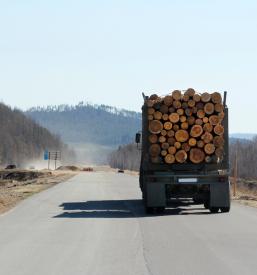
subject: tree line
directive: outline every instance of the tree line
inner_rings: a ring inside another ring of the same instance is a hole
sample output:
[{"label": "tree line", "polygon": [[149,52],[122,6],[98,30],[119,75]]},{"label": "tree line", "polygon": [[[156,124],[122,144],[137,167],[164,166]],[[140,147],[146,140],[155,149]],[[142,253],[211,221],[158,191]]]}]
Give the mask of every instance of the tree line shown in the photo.
[{"label": "tree line", "polygon": [[61,140],[57,135],[53,135],[49,130],[40,126],[35,122],[31,119],[24,115],[20,110],[16,109],[12,109],[0,102],[0,165],[12,164],[21,165],[25,161],[33,159],[43,159],[43,151],[47,149],[52,150],[59,150],[63,152],[64,156],[66,155],[75,158],[74,154]]}]

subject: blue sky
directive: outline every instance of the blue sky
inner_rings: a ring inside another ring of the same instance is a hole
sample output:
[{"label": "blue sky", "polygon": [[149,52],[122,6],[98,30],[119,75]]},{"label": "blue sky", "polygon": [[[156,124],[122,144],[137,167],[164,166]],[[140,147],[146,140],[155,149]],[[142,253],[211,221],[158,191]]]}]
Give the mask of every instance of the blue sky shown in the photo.
[{"label": "blue sky", "polygon": [[[192,86],[199,91],[228,91],[228,102],[230,109],[230,132],[257,132],[257,75],[257,1],[207,0],[158,0],[81,1],[50,0],[38,1],[4,1],[0,0],[0,100],[12,106],[17,106],[23,109],[37,105],[60,104],[64,103],[75,104],[80,101],[106,104],[138,111],[142,103],[141,92],[148,94],[154,92],[165,94],[175,89],[185,89]],[[250,121],[250,117],[254,118],[254,123]]]}]

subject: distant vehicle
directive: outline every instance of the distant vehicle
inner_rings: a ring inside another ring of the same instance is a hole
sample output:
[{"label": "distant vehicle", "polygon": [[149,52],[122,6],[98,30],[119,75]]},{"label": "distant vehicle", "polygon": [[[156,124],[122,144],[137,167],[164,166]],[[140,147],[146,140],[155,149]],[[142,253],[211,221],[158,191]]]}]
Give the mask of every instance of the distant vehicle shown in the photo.
[{"label": "distant vehicle", "polygon": [[17,166],[13,164],[9,165],[4,169],[8,170],[12,170],[17,168]]},{"label": "distant vehicle", "polygon": [[35,166],[30,166],[29,169],[31,170],[35,170]]},{"label": "distant vehicle", "polygon": [[[230,212],[230,193],[229,170],[229,147],[228,124],[228,108],[226,104],[226,93],[225,91],[223,102],[219,102],[216,108],[222,109],[223,118],[222,122],[217,122],[212,124],[217,125],[223,130],[222,137],[223,144],[216,150],[222,150],[218,157],[213,154],[213,159],[210,153],[204,160],[204,157],[197,162],[191,161],[192,157],[199,157],[199,155],[190,154],[190,160],[187,155],[184,160],[175,162],[181,156],[176,153],[183,153],[183,157],[191,150],[199,152],[204,156],[204,149],[209,149],[201,147],[197,148],[196,144],[192,145],[194,149],[188,148],[188,139],[191,139],[193,123],[189,127],[187,122],[184,130],[180,130],[182,126],[178,120],[177,124],[172,121],[166,123],[169,128],[163,131],[163,124],[173,116],[179,117],[178,113],[183,114],[187,112],[190,117],[182,116],[185,120],[192,117],[191,109],[182,110],[182,108],[176,111],[175,107],[168,108],[166,104],[158,102],[159,97],[156,95],[156,102],[147,96],[143,95],[144,99],[144,104],[142,108],[142,142],[141,139],[141,132],[136,134],[136,143],[141,145],[140,187],[142,192],[143,201],[146,213],[152,213],[156,211],[163,212],[170,202],[175,199],[185,199],[191,203],[203,204],[205,208],[210,210],[211,213],[226,212]],[[179,144],[179,136],[175,133],[182,132],[187,134],[182,144]],[[214,117],[218,117],[218,111],[206,110]],[[178,143],[179,147],[187,145],[183,150],[177,149],[173,146],[174,142]],[[213,107],[215,100],[211,101],[207,107]],[[150,132],[150,125],[152,122],[154,126],[154,131]],[[199,136],[193,140],[208,144],[203,142]],[[203,112],[202,107],[206,101],[202,100],[201,104],[201,112]],[[161,111],[165,113],[167,118],[163,119]],[[167,99],[173,101],[172,96],[167,96]],[[170,140],[166,137],[167,133],[172,137]],[[189,104],[184,104],[186,109]],[[175,104],[181,102],[175,100]],[[210,145],[215,148],[211,141]],[[190,103],[195,103],[192,99]],[[202,119],[197,120],[202,123]],[[166,130],[171,129],[170,133]],[[172,144],[167,143],[171,140]],[[208,122],[206,126],[211,125]],[[197,125],[196,127],[203,129]]]},{"label": "distant vehicle", "polygon": [[120,169],[119,168],[118,173],[124,173],[124,170]]}]

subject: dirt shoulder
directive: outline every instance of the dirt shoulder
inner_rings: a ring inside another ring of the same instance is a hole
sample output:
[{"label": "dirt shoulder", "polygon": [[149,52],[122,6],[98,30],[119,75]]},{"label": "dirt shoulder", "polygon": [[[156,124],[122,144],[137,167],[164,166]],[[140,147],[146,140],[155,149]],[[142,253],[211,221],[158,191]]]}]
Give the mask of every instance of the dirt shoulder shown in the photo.
[{"label": "dirt shoulder", "polygon": [[0,170],[0,214],[4,213],[16,205],[21,201],[36,193],[38,193],[59,183],[68,180],[74,176],[79,172],[75,171],[51,171],[45,170],[41,171],[23,170]]}]

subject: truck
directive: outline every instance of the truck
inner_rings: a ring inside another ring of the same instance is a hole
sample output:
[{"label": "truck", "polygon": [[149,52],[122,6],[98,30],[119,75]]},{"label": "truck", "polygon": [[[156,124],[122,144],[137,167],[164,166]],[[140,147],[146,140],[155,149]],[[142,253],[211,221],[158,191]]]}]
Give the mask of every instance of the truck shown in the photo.
[{"label": "truck", "polygon": [[222,124],[224,128],[224,153],[221,161],[214,163],[207,163],[204,161],[196,164],[189,161],[182,163],[178,163],[168,164],[164,162],[158,163],[152,163],[150,159],[149,152],[150,143],[149,140],[149,126],[148,107],[147,103],[150,97],[143,94],[144,103],[142,107],[142,130],[136,134],[136,143],[141,145],[141,159],[139,183],[142,194],[142,198],[146,213],[150,213],[163,212],[169,205],[173,201],[187,200],[187,203],[194,203],[201,204],[212,213],[218,213],[219,211],[224,213],[230,211],[230,192],[229,169],[229,141],[228,120],[229,116],[228,109],[226,102],[227,92],[224,92],[223,100],[224,114],[224,118]]}]

